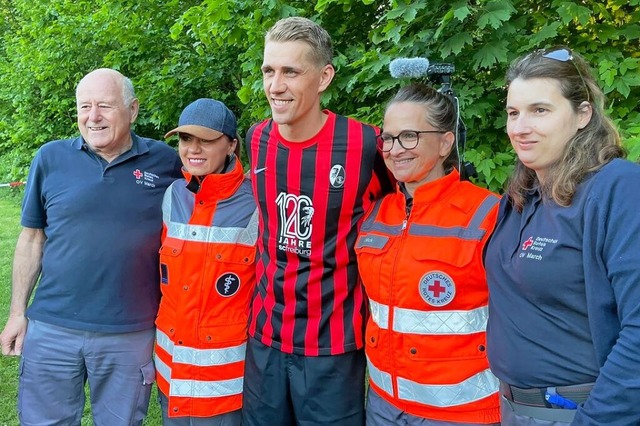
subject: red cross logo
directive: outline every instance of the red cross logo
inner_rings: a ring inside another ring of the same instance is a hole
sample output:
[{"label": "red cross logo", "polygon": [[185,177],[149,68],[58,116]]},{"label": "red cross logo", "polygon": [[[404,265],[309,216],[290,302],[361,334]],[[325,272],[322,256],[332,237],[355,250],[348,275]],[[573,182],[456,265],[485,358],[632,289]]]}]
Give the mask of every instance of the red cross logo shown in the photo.
[{"label": "red cross logo", "polygon": [[431,291],[436,298],[440,297],[440,293],[445,292],[446,288],[442,286],[439,280],[434,280],[434,284],[429,286],[428,287],[429,291]]},{"label": "red cross logo", "polygon": [[137,170],[133,171],[133,175],[134,175],[136,179],[140,179],[143,175],[143,174],[139,169],[135,169]]},{"label": "red cross logo", "polygon": [[526,250],[533,245],[533,239],[534,238],[530,237],[523,243],[522,248],[522,250]]},{"label": "red cross logo", "polygon": [[456,291],[455,284],[451,277],[442,271],[429,271],[421,277],[418,286],[419,294],[426,303],[432,306],[439,307],[447,305],[454,299]]}]

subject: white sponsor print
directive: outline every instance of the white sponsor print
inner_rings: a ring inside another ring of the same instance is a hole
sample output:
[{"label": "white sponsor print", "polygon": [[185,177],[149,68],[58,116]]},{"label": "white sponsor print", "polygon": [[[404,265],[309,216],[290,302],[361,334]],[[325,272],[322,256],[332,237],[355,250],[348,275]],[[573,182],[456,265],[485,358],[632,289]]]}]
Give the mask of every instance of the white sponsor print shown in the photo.
[{"label": "white sponsor print", "polygon": [[309,197],[302,195],[300,196],[281,192],[276,199],[278,207],[280,219],[279,224],[278,247],[279,250],[285,251],[307,257],[311,256],[311,236],[313,227],[312,222],[314,211],[312,201]]}]

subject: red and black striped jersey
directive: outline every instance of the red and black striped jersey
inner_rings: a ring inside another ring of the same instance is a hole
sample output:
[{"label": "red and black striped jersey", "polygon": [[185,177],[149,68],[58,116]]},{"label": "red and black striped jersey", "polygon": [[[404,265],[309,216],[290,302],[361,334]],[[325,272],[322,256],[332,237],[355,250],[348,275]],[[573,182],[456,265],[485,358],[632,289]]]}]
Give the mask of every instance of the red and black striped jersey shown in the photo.
[{"label": "red and black striped jersey", "polygon": [[280,137],[277,124],[270,119],[253,126],[248,132],[246,141],[251,170],[252,185],[260,211],[257,271],[257,285],[251,308],[249,333],[264,344],[285,352],[311,356],[339,354],[362,348],[366,308],[365,297],[358,273],[354,248],[362,217],[372,201],[391,189],[391,179],[376,145],[376,128],[325,110],[328,118],[320,132],[307,142],[289,142]]}]

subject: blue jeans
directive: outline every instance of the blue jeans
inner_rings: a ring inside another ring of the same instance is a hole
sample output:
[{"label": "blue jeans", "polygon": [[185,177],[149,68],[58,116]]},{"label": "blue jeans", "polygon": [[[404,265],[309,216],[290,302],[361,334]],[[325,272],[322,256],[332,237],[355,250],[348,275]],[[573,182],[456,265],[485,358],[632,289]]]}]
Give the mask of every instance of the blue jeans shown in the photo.
[{"label": "blue jeans", "polygon": [[89,332],[61,327],[30,319],[19,369],[18,411],[21,424],[25,426],[45,424],[66,425],[80,425],[85,400],[84,385],[88,380],[93,418],[96,426],[120,426],[141,425],[147,412],[152,384],[155,378],[155,371],[152,360],[152,354],[155,329],[120,334]]}]

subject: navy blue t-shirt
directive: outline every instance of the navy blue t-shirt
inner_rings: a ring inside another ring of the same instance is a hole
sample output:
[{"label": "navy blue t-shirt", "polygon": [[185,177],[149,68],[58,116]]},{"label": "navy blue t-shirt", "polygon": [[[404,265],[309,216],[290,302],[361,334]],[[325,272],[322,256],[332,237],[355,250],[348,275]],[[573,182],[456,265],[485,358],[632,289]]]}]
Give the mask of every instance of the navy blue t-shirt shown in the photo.
[{"label": "navy blue t-shirt", "polygon": [[175,150],[162,142],[140,137],[132,133],[132,148],[109,163],[90,150],[81,138],[53,141],[42,146],[36,154],[31,166],[24,198],[21,224],[25,227],[43,229],[46,236],[42,259],[42,271],[33,301],[27,311],[28,318],[74,329],[112,333],[133,332],[153,327],[160,297],[158,258],[162,225],[161,203],[166,188],[181,175],[181,163]]}]

